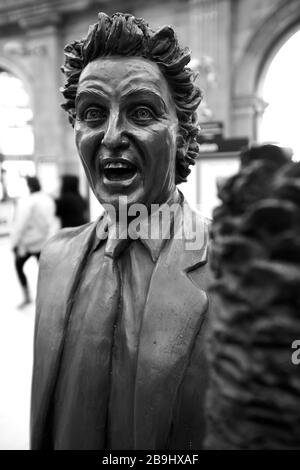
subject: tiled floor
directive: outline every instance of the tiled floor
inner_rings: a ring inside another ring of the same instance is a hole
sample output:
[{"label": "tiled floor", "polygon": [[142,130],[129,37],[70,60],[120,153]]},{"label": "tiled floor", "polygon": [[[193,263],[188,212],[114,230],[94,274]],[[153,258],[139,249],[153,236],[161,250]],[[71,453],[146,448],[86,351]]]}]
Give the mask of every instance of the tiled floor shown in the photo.
[{"label": "tiled floor", "polygon": [[[33,350],[34,303],[21,310],[16,307],[22,300],[21,292],[15,272],[13,255],[10,249],[9,239],[5,237],[0,237],[0,450],[21,449],[29,449],[29,420],[30,396]],[[25,264],[25,271],[28,276],[32,293],[35,297],[37,274],[38,269],[36,260],[32,258]]]}]

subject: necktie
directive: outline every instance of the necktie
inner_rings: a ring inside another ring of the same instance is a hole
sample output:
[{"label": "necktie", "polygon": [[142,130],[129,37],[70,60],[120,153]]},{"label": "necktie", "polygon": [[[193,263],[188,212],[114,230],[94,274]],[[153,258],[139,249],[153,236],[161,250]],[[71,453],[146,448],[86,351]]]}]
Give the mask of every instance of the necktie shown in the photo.
[{"label": "necktie", "polygon": [[109,434],[110,407],[109,404],[111,388],[111,379],[113,375],[114,359],[114,351],[117,333],[118,331],[118,321],[121,314],[122,306],[121,292],[122,291],[120,267],[118,265],[118,259],[124,251],[129,245],[131,241],[130,239],[124,239],[120,240],[114,240],[106,245],[104,260],[105,265],[103,267],[107,274],[110,283],[113,289],[112,296],[107,299],[107,309],[112,312],[110,317],[113,321],[113,325],[111,337],[109,368],[109,379],[106,412],[107,413],[106,420],[105,439],[104,448],[109,448],[110,443]]}]

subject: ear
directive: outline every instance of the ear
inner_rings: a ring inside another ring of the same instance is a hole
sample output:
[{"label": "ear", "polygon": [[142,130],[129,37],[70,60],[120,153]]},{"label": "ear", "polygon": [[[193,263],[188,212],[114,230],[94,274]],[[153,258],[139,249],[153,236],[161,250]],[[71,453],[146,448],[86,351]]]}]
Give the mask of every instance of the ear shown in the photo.
[{"label": "ear", "polygon": [[176,174],[175,183],[178,184],[185,182],[190,171],[188,168],[188,163],[186,159],[186,155],[188,150],[189,144],[188,139],[185,139],[179,130],[178,133],[176,140],[177,147],[176,154]]}]

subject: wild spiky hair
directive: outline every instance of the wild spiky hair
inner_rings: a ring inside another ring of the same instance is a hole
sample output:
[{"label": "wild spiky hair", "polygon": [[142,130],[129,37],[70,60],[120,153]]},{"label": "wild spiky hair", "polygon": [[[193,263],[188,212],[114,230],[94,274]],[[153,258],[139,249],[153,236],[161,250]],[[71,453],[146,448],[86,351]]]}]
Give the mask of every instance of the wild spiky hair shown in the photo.
[{"label": "wild spiky hair", "polygon": [[65,63],[62,70],[67,79],[66,84],[61,90],[66,101],[62,106],[69,114],[69,119],[73,127],[76,118],[75,101],[80,74],[87,64],[100,57],[115,56],[135,56],[144,58],[156,63],[167,81],[176,106],[176,110],[179,123],[179,133],[177,139],[176,170],[176,184],[184,182],[190,172],[189,166],[195,163],[195,159],[198,153],[198,145],[196,139],[199,133],[196,110],[202,98],[202,94],[199,88],[194,84],[195,78],[193,71],[186,66],[190,61],[190,49],[180,47],[174,31],[171,27],[166,26],[154,32],[143,19],[139,19],[129,14],[115,13],[110,17],[101,11],[98,15],[98,22],[90,27],[86,38],[71,43],[65,46]]}]

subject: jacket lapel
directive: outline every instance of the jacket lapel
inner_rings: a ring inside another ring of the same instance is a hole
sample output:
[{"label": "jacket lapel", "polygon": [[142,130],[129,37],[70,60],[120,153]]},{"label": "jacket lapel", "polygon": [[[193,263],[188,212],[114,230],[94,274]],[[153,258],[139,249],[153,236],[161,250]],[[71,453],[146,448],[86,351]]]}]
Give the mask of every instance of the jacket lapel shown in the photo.
[{"label": "jacket lapel", "polygon": [[[190,357],[195,338],[200,330],[208,303],[206,293],[188,278],[188,270],[199,268],[207,262],[207,225],[186,205],[184,216],[185,226],[184,239],[172,239],[161,254],[152,277],[141,330],[137,368],[135,395],[135,413],[134,417],[135,431],[135,449],[161,449],[167,446],[166,438],[169,434],[174,406],[178,389],[183,379]],[[193,245],[186,245],[187,239],[191,239],[193,217],[196,224],[193,229],[204,239],[198,241],[196,249],[191,249]]]},{"label": "jacket lapel", "polygon": [[[52,245],[51,240],[45,251],[45,262],[43,253],[41,259],[41,269],[39,275],[35,330],[34,372],[32,382],[31,431],[31,449],[39,449],[48,447],[50,438],[47,434],[47,419],[60,361],[63,348],[63,342],[69,318],[72,308],[72,298],[80,280],[81,273],[89,252],[94,241],[98,221],[82,229],[78,229],[79,233],[74,237],[74,231],[63,231],[56,236]],[[53,278],[53,272],[57,274]]]}]

